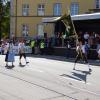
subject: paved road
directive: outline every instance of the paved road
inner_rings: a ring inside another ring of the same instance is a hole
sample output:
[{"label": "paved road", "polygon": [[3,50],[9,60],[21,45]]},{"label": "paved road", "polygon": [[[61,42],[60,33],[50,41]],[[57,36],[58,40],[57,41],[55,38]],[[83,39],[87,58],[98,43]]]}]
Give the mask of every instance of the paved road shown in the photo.
[{"label": "paved road", "polygon": [[18,61],[18,57],[16,57],[15,67],[13,69],[9,69],[5,68],[4,56],[0,56],[0,100],[100,100],[100,66],[97,66],[91,65],[92,71],[91,73],[88,72],[88,68],[87,65],[83,64],[77,64],[76,69],[77,70],[72,70],[73,68],[73,63],[71,62],[56,60],[52,59],[52,57],[28,57],[28,59],[30,63],[26,65],[25,64],[24,59],[22,59],[23,63],[26,66],[19,66]]}]

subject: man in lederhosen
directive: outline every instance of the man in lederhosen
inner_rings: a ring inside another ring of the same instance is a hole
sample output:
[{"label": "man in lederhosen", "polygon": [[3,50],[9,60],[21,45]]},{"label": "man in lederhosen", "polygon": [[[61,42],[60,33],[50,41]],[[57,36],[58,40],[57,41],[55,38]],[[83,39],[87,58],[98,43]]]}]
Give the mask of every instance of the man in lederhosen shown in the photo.
[{"label": "man in lederhosen", "polygon": [[21,59],[23,56],[26,62],[26,64],[29,63],[26,58],[25,49],[25,44],[23,39],[19,42],[18,46],[19,52],[19,57],[20,55],[19,60],[19,65],[22,65],[21,60]]},{"label": "man in lederhosen", "polygon": [[76,49],[77,53],[77,56],[76,56],[74,65],[73,70],[75,70],[75,68],[77,61],[81,59],[85,61],[86,64],[87,62],[89,70],[90,71],[92,71],[89,64],[87,59],[87,55],[86,46],[84,43],[85,42],[80,41],[77,45]]}]

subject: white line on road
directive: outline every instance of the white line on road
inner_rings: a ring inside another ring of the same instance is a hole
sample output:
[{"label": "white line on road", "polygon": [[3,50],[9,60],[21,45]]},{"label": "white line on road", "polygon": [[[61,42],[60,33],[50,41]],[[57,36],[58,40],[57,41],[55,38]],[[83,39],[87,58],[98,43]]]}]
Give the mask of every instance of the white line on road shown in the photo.
[{"label": "white line on road", "polygon": [[92,83],[87,82],[80,80],[81,81],[77,80],[71,78],[65,77],[62,78],[66,79],[78,82],[82,83],[86,83],[87,84],[92,85]]}]

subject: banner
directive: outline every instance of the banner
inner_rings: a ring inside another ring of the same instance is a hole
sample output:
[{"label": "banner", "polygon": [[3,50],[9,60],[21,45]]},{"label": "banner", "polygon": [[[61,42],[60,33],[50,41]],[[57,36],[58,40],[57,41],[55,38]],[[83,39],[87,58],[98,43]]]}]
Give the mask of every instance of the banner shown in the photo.
[{"label": "banner", "polygon": [[79,43],[78,36],[75,29],[73,22],[71,18],[70,13],[67,15],[68,14],[63,15],[60,19],[64,24],[66,28],[65,32],[66,38],[72,38],[72,37],[76,39],[76,45]]},{"label": "banner", "polygon": [[73,35],[77,35],[76,32],[73,22],[71,19],[71,17],[69,13],[68,15],[66,14],[62,16],[60,20],[63,22],[66,28],[65,33],[66,37],[73,36]]},{"label": "banner", "polygon": [[[32,53],[32,48],[29,46],[25,46],[25,53]],[[15,54],[18,54],[19,50],[18,51],[18,46],[14,46],[14,50]]]}]

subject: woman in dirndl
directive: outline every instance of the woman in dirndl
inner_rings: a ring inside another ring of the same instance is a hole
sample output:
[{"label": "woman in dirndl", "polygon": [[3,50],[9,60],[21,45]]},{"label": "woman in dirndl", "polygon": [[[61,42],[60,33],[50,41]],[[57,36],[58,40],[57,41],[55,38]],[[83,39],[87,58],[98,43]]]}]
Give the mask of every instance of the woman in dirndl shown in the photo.
[{"label": "woman in dirndl", "polygon": [[5,58],[6,66],[4,67],[9,67],[8,64],[8,62],[12,62],[12,67],[14,67],[13,61],[14,62],[15,61],[14,56],[15,56],[14,53],[14,46],[12,41],[10,41],[10,42],[6,44],[6,50],[7,52]]}]

